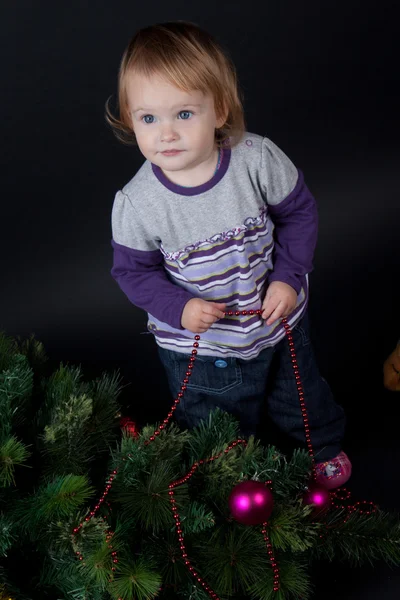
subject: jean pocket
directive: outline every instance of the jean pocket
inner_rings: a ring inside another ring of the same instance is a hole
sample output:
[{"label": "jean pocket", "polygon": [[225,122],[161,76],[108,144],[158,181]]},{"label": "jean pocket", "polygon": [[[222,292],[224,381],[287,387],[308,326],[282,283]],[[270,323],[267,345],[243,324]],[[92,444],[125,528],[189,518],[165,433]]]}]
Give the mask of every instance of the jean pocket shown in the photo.
[{"label": "jean pocket", "polygon": [[[186,389],[214,395],[224,394],[242,384],[242,372],[241,367],[236,358],[230,357],[223,359],[218,359],[217,357],[197,356],[193,366],[192,372]],[[175,374],[181,383],[186,377],[186,372],[188,371],[189,357],[185,355],[183,359],[179,358],[174,360]]]}]

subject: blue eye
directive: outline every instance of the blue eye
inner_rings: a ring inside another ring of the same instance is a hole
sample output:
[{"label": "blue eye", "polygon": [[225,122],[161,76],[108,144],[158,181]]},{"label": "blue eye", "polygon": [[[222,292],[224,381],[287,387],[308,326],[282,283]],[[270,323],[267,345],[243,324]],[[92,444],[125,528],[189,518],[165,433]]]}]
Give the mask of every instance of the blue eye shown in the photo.
[{"label": "blue eye", "polygon": [[[148,114],[141,117],[141,120],[146,124],[151,124],[155,121],[148,121],[147,118],[154,119],[154,116],[150,114]],[[190,115],[186,117],[184,117],[180,120],[188,120],[193,113],[192,111],[180,111],[179,116],[182,115]]]}]

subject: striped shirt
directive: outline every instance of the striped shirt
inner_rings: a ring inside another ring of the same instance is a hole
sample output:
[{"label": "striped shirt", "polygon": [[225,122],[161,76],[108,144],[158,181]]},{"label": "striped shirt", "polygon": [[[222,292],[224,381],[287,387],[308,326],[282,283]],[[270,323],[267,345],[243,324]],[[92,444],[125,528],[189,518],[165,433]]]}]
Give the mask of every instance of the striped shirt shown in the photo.
[{"label": "striped shirt", "polygon": [[[297,306],[287,319],[292,328],[304,313],[308,299],[308,280],[317,238],[317,209],[315,201],[305,184],[302,174],[282,151],[268,138],[246,132],[240,143],[223,149],[220,164],[213,177],[204,184],[189,188],[172,183],[159,167],[146,160],[133,178],[116,194],[112,211],[112,244],[114,251],[114,261],[111,273],[131,302],[148,313],[147,327],[161,347],[189,354],[193,347],[194,334],[181,326],[182,311],[188,300],[194,297],[227,304],[226,311],[260,310],[268,285],[273,281],[284,281],[297,291]],[[228,316],[215,322],[201,337],[198,354],[224,358],[231,356],[249,360],[256,357],[264,348],[274,345],[286,335],[280,320],[269,326],[257,315]]]}]

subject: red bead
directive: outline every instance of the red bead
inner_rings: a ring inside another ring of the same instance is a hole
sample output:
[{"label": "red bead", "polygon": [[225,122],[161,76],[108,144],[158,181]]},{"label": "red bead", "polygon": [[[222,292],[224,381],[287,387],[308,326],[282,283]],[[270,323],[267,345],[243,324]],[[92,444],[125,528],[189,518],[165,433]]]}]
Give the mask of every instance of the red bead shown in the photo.
[{"label": "red bead", "polygon": [[195,349],[194,348],[191,352],[192,355],[197,355],[198,351]]},{"label": "red bead", "polygon": [[193,338],[197,341],[200,340],[200,335],[196,334],[198,335],[195,335],[195,338]]},{"label": "red bead", "polygon": [[149,441],[154,441],[155,437],[153,436],[152,435],[149,439],[151,440]]}]

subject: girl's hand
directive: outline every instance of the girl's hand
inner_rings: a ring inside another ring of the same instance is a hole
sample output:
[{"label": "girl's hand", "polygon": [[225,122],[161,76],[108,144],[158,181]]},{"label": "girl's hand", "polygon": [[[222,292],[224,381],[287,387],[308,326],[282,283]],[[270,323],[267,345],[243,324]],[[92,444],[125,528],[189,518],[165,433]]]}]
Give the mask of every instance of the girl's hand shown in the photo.
[{"label": "girl's hand", "polygon": [[226,304],[203,300],[198,298],[193,298],[187,302],[182,313],[181,322],[182,327],[194,333],[205,333],[213,323],[225,316],[224,312],[226,308]]},{"label": "girl's hand", "polygon": [[278,281],[274,281],[268,286],[262,306],[262,318],[267,320],[265,325],[271,325],[279,318],[288,316],[293,311],[296,306],[297,300],[297,292],[288,284]]}]

